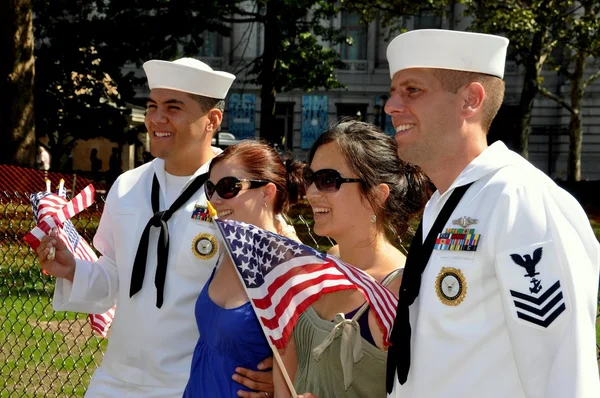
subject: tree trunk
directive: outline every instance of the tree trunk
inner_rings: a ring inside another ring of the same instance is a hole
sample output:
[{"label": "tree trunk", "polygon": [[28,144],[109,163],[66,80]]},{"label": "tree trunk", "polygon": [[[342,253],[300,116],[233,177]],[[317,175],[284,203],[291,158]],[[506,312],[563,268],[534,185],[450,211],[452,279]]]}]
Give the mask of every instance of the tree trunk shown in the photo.
[{"label": "tree trunk", "polygon": [[569,124],[569,149],[567,171],[567,177],[568,181],[580,181],[581,177],[581,153],[583,137],[581,111],[584,93],[584,74],[587,55],[583,52],[578,52],[575,58],[575,66],[572,80],[571,81],[571,102],[572,112]]},{"label": "tree trunk", "polygon": [[0,162],[32,167],[35,163],[36,150],[35,143],[35,125],[33,100],[34,76],[34,47],[32,18],[32,0],[9,0],[0,3],[0,25],[2,32],[0,39],[0,46],[2,53],[0,61],[0,135],[4,138],[0,150]]},{"label": "tree trunk", "polygon": [[544,31],[539,31],[534,34],[532,41],[531,54],[525,63],[525,75],[520,100],[520,105],[521,117],[520,124],[521,129],[520,134],[519,153],[526,159],[528,159],[528,145],[531,132],[531,126],[532,112],[534,105],[534,101],[539,91],[539,85],[538,81],[543,64],[547,56],[544,52]]},{"label": "tree trunk", "polygon": [[279,17],[283,11],[279,0],[267,2],[264,28],[264,48],[262,62],[262,68],[260,72],[259,80],[261,88],[261,106],[260,137],[272,144],[276,143],[278,139],[275,135],[274,126],[276,97],[276,80],[277,82],[279,56],[281,43],[281,33],[279,27]]}]

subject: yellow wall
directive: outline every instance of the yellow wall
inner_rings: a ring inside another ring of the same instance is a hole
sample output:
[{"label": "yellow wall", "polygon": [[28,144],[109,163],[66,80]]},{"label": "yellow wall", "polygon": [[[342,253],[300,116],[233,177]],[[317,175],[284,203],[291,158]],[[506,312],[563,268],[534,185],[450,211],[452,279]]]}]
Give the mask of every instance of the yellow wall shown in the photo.
[{"label": "yellow wall", "polygon": [[90,154],[91,150],[95,147],[98,151],[98,156],[102,161],[102,171],[107,171],[109,167],[109,161],[113,147],[118,147],[118,145],[104,138],[95,138],[97,139],[85,140],[77,140],[73,152],[73,166],[74,170],[91,171]]}]

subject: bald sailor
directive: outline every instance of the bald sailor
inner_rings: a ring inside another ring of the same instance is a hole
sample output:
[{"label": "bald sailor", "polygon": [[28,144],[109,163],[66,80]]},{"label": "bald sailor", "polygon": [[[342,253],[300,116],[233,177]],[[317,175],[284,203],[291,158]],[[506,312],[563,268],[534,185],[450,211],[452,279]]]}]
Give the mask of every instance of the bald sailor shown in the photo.
[{"label": "bald sailor", "polygon": [[438,188],[427,205],[407,259],[388,359],[387,388],[390,397],[580,398],[600,398],[600,385],[595,346],[595,330],[600,260],[599,245],[584,211],[575,199],[522,157],[511,151],[500,141],[488,146],[486,136],[504,97],[503,77],[508,40],[498,36],[443,30],[416,30],[397,36],[387,47],[391,80],[391,96],[384,109],[393,119],[400,158],[420,166]]},{"label": "bald sailor", "polygon": [[[232,74],[214,70],[197,59],[183,58],[175,61],[150,60],[143,65],[151,91],[147,103],[145,123],[149,136],[153,161],[121,175],[110,190],[93,243],[102,256],[94,263],[74,258],[64,245],[56,238],[46,238],[37,251],[42,267],[57,279],[53,305],[57,311],[75,311],[87,313],[102,313],[117,304],[106,353],[86,392],[87,398],[181,398],[188,378],[193,351],[199,336],[194,317],[194,306],[198,295],[209,278],[223,247],[209,213],[203,186],[210,161],[221,150],[211,147],[212,137],[222,123],[224,100],[235,78]],[[56,246],[55,260],[47,260],[50,246]]]}]

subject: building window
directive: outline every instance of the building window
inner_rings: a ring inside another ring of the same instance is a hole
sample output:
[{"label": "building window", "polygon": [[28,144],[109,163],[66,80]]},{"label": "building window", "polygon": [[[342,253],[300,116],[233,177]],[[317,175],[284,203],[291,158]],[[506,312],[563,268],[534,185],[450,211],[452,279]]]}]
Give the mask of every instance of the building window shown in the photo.
[{"label": "building window", "polygon": [[367,111],[368,105],[366,104],[340,103],[336,103],[337,115],[338,120],[345,119],[350,119],[362,121],[367,121]]},{"label": "building window", "polygon": [[354,12],[342,12],[342,17],[341,26],[344,31],[346,36],[351,40],[351,44],[345,43],[342,44],[341,58],[344,60],[354,61],[359,60],[367,60],[367,25],[361,23],[360,20],[359,14]]},{"label": "building window", "polygon": [[223,39],[222,35],[217,32],[205,31],[202,33],[203,45],[199,49],[198,57],[222,57],[223,47]]},{"label": "building window", "polygon": [[420,11],[419,14],[414,17],[414,29],[440,29],[442,26],[442,19],[440,15],[434,11]]}]

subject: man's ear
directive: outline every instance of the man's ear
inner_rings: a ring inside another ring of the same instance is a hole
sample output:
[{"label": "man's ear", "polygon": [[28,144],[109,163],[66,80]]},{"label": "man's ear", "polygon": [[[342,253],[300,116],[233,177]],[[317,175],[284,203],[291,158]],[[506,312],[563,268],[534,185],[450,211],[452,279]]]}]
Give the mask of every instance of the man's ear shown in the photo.
[{"label": "man's ear", "polygon": [[468,85],[460,92],[463,97],[463,102],[461,110],[464,118],[468,119],[481,112],[482,110],[484,100],[486,95],[484,87],[478,82],[473,82]]},{"label": "man's ear", "polygon": [[215,134],[221,124],[223,118],[223,114],[222,113],[219,109],[214,108],[209,111],[207,115],[208,121],[207,128],[206,126],[207,131],[213,135]]}]

